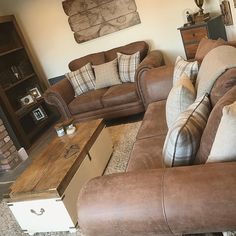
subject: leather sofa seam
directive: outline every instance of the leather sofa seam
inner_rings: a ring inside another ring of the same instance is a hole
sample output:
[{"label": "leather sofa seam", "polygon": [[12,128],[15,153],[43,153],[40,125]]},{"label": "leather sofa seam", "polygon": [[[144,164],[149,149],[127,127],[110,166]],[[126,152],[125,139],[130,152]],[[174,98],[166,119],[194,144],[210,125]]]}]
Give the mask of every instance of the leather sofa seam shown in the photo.
[{"label": "leather sofa seam", "polygon": [[167,170],[164,166],[164,170],[163,172],[161,184],[162,196],[162,205],[163,215],[167,226],[171,234],[174,235],[173,231],[172,231],[168,221],[167,218],[165,207],[165,196],[164,189],[165,181],[165,177]]}]

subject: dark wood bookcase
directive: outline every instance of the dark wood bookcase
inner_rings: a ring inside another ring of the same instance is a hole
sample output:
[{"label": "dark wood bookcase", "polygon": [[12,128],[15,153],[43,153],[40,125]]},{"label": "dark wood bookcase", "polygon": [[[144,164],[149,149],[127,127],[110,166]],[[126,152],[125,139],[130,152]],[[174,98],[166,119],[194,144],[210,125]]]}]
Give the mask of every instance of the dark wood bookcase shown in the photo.
[{"label": "dark wood bookcase", "polygon": [[32,58],[30,52],[14,16],[10,15],[8,16],[0,16],[0,104],[4,111],[16,135],[18,140],[23,147],[29,148],[39,135],[56,117],[54,110],[46,104],[42,96],[43,92],[47,88],[47,84],[38,74],[32,62]]}]

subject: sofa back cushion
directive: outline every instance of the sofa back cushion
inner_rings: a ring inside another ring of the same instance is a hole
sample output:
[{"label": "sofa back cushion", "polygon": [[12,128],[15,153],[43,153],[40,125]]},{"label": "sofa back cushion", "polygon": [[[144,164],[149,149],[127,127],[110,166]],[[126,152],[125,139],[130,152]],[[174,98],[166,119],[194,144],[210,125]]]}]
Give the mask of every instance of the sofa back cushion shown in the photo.
[{"label": "sofa back cushion", "polygon": [[75,71],[79,69],[89,63],[91,63],[93,65],[99,65],[105,63],[105,56],[104,52],[98,52],[100,53],[96,53],[85,56],[74,60],[69,63],[69,68],[71,71]]},{"label": "sofa back cushion", "polygon": [[213,49],[219,46],[225,45],[229,44],[227,42],[220,38],[218,40],[214,40],[206,38],[202,38],[200,42],[196,52],[195,59],[196,60],[200,63],[201,63],[203,59],[208,53],[209,52]]},{"label": "sofa back cushion", "polygon": [[116,57],[117,59],[117,54],[118,52],[123,54],[130,55],[135,53],[139,51],[140,53],[140,61],[142,61],[146,56],[148,52],[149,47],[147,43],[144,41],[137,41],[124,46],[119,47],[109,50],[105,52],[105,58],[106,62],[114,60]]},{"label": "sofa back cushion", "polygon": [[195,164],[202,164],[206,163],[207,160],[209,155],[215,138],[218,127],[221,120],[222,114],[222,110],[224,106],[231,104],[235,101],[236,101],[236,86],[235,86],[229,91],[217,102],[210,115],[205,129],[204,130],[201,140],[197,155],[196,154]]},{"label": "sofa back cushion", "polygon": [[219,100],[234,86],[236,85],[236,68],[232,68],[227,70],[218,78],[213,87],[210,94],[210,98],[212,106],[213,108]]}]

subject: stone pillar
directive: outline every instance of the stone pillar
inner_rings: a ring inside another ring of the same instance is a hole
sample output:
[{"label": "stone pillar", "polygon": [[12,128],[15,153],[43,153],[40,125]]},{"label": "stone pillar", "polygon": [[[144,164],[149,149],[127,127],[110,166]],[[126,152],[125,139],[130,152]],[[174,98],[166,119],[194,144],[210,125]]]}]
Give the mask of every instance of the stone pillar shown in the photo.
[{"label": "stone pillar", "polygon": [[0,172],[2,172],[13,169],[21,162],[21,160],[19,156],[15,146],[12,141],[4,125],[2,120],[0,118]]}]

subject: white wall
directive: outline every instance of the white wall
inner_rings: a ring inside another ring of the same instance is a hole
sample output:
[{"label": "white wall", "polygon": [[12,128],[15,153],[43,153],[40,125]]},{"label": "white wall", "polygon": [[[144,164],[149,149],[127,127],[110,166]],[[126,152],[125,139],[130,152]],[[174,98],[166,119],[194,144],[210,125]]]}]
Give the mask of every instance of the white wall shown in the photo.
[{"label": "white wall", "polygon": [[[0,7],[4,10],[4,14],[15,14],[17,19],[34,56],[38,68],[49,78],[61,75],[68,71],[68,63],[74,59],[92,53],[108,49],[138,40],[145,40],[149,42],[152,49],[159,49],[163,51],[165,58],[169,63],[174,61],[177,55],[185,56],[180,34],[177,28],[181,26],[185,23],[185,17],[184,13],[186,9],[197,10],[193,0],[180,0],[176,1],[170,0],[136,0],[137,7],[142,23],[140,24],[82,44],[77,44],[74,39],[68,23],[68,18],[62,9],[61,0],[1,0]],[[206,0],[205,10],[210,12],[219,10],[219,5],[218,1],[212,0]],[[235,27],[230,30],[236,32]],[[235,11],[233,7],[231,11]]]}]

